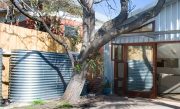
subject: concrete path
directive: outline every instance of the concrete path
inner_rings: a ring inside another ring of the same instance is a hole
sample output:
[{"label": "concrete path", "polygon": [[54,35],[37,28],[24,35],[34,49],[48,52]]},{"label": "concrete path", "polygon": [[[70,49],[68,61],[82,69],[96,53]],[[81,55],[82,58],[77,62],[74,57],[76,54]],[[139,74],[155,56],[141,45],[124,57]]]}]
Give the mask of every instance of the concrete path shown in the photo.
[{"label": "concrete path", "polygon": [[157,99],[151,100],[153,99],[136,98],[122,98],[116,101],[112,100],[114,101],[106,101],[98,102],[94,104],[94,108],[93,106],[89,109],[180,109],[180,102],[167,99]]}]

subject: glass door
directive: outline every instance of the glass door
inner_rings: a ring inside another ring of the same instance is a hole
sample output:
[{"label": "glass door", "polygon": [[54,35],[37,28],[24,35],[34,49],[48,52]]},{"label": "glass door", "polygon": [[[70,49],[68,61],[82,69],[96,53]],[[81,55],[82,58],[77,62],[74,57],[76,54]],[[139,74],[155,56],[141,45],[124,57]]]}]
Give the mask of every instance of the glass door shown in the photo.
[{"label": "glass door", "polygon": [[135,96],[142,97],[149,97],[153,98],[154,97],[150,97],[154,94],[154,70],[153,66],[154,62],[154,47],[151,45],[130,45],[128,46],[127,47],[127,63],[126,84],[126,89],[128,93],[129,96],[132,96],[137,97]]},{"label": "glass door", "polygon": [[122,45],[112,45],[112,52],[111,56],[112,54],[112,59],[114,62],[114,93],[121,96],[123,95],[123,91],[124,87],[123,89],[124,83],[124,70],[123,55],[123,49]]}]

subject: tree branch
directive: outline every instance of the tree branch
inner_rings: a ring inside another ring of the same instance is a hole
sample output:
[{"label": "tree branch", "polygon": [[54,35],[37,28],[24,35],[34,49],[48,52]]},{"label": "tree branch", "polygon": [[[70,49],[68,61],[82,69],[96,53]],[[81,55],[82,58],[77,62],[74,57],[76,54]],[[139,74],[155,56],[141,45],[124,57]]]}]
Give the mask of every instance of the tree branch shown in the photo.
[{"label": "tree branch", "polygon": [[62,45],[67,53],[71,60],[73,66],[74,59],[72,58],[70,57],[72,57],[69,51],[68,50],[68,46],[65,42],[58,39],[51,31],[43,19],[39,17],[30,15],[29,13],[23,10],[19,4],[21,3],[17,4],[15,0],[10,0],[11,2],[22,14],[31,19],[42,23],[46,30],[49,34],[53,40],[55,40],[58,44]]},{"label": "tree branch", "polygon": [[87,49],[85,48],[90,45],[90,42],[94,39],[95,25],[95,13],[93,9],[92,8],[94,0],[80,0],[80,1],[83,6],[83,42],[81,50]]},{"label": "tree branch", "polygon": [[[120,0],[121,6],[121,11],[119,15],[113,19],[106,22],[102,25],[102,26],[96,33],[93,37],[94,38],[93,41],[90,42],[92,42],[98,38],[103,37],[103,34],[108,33],[106,32],[112,29],[112,28],[116,26],[121,24],[121,23],[127,19],[128,15],[128,4],[129,0]],[[78,57],[82,57],[84,51],[85,53],[85,51],[86,50],[82,49],[80,53],[80,56]]]},{"label": "tree branch", "polygon": [[[139,14],[129,18],[123,23],[118,23],[118,19],[117,22],[117,24],[120,24],[114,27],[110,28],[102,33],[99,31],[103,28],[106,28],[104,24],[100,29],[95,35],[96,38],[86,50],[82,51],[80,57],[79,61],[82,62],[90,55],[94,52],[95,52],[101,47],[116,37],[121,36],[119,35],[124,34],[130,32],[135,29],[139,27],[144,23],[154,17],[158,15],[158,14],[161,10],[166,0],[159,0],[157,4],[152,8]],[[100,36],[102,37],[99,37]]]}]

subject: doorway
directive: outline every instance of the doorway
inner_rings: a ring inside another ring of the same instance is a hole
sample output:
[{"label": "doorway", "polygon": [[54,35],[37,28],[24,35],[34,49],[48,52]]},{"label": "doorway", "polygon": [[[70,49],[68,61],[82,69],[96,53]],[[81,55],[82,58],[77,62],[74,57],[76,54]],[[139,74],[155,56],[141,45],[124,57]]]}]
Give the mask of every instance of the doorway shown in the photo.
[{"label": "doorway", "polygon": [[125,78],[125,91],[127,96],[132,97],[140,97],[155,98],[157,94],[156,93],[156,83],[155,65],[155,44],[136,44],[132,45],[128,44],[130,45],[125,45],[125,55],[126,69],[127,69],[125,72],[126,77]]},{"label": "doorway", "polygon": [[154,44],[127,44],[123,45],[116,45],[112,47],[113,51],[112,55],[114,60],[114,92],[119,95],[133,97],[139,97],[154,98],[157,96],[156,73],[155,74],[156,69],[156,65],[155,61],[156,57],[156,45]]}]

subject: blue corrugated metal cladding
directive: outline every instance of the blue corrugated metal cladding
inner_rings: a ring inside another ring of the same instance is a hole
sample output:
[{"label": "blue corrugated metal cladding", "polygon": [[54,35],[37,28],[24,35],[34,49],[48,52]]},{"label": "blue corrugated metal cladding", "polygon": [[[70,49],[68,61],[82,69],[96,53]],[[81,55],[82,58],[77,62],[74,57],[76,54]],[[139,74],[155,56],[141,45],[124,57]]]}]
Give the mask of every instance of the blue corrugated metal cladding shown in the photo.
[{"label": "blue corrugated metal cladding", "polygon": [[68,54],[53,53],[45,52],[33,51],[17,50],[12,52],[12,55],[10,61],[10,88],[9,97],[12,102],[29,102],[38,99],[48,100],[49,99],[59,98],[63,94],[66,87],[72,75],[73,70],[71,64],[71,62],[67,55]]}]

